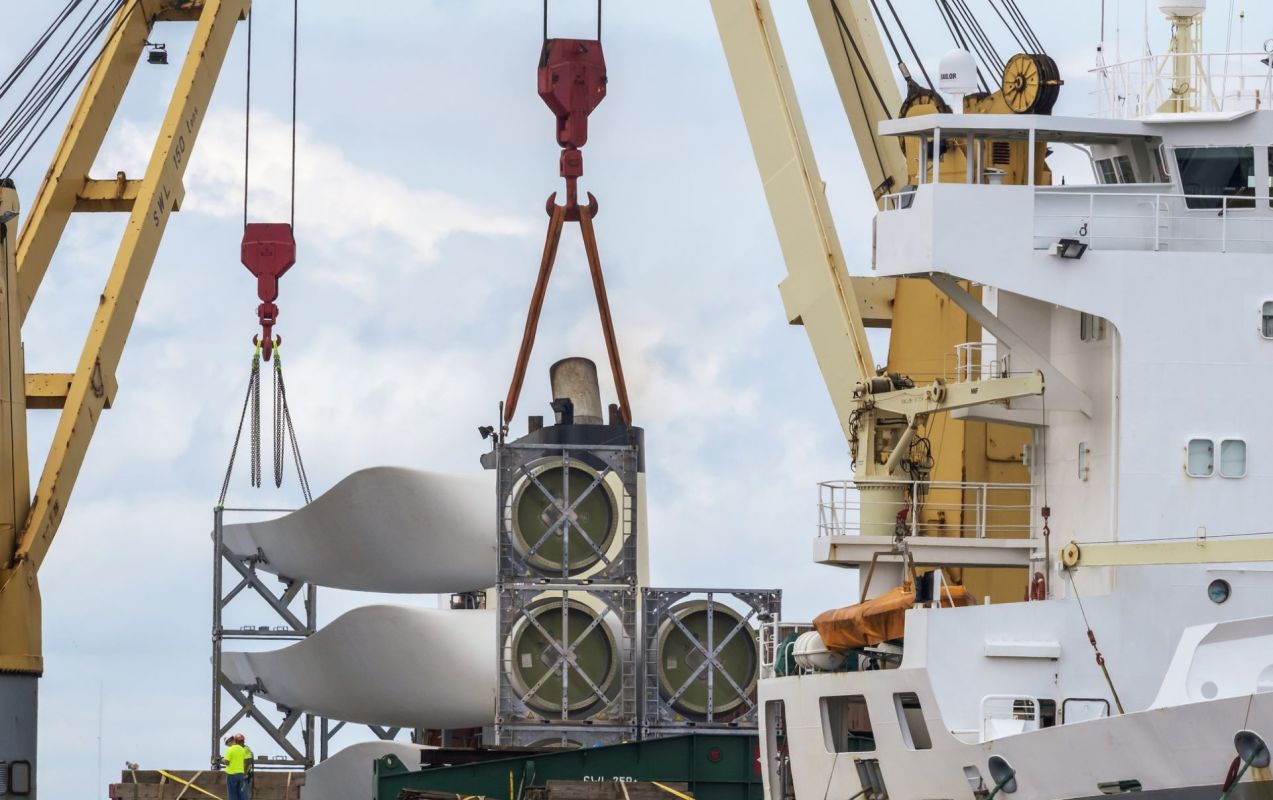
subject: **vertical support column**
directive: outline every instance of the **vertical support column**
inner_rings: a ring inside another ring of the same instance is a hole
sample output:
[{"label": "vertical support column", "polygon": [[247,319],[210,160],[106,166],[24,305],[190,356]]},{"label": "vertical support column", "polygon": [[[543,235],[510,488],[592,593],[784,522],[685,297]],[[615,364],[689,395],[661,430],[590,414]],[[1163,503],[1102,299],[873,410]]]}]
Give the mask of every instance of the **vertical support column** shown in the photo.
[{"label": "vertical support column", "polygon": [[1035,186],[1036,155],[1036,131],[1032,126],[1028,132],[1028,144],[1026,184],[1031,187]]},{"label": "vertical support column", "polygon": [[941,146],[942,140],[940,127],[935,127],[933,133],[933,156],[932,154],[933,174],[932,183],[936,184],[940,184],[941,150]]},{"label": "vertical support column", "polygon": [[30,495],[26,433],[25,370],[21,337],[22,312],[17,285],[17,262],[16,253],[19,201],[11,180],[0,181],[0,310],[1,314],[0,373],[0,469],[7,477],[0,499],[0,583],[10,587],[0,595],[0,762],[26,762],[34,775],[37,752],[38,679],[41,671],[38,590],[32,569],[5,569],[15,554],[18,532],[29,511]]}]

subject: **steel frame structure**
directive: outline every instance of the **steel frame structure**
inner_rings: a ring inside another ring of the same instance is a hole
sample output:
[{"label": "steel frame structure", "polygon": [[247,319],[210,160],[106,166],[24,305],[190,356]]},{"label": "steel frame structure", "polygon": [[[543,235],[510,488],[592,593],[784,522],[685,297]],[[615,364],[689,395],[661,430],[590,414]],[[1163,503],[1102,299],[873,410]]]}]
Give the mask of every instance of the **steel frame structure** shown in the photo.
[{"label": "steel frame structure", "polygon": [[[257,768],[295,769],[312,767],[316,761],[316,737],[319,731],[315,715],[283,708],[283,720],[276,724],[258,704],[255,688],[235,685],[222,671],[222,650],[225,641],[254,641],[289,642],[303,640],[317,631],[317,587],[312,584],[279,576],[283,589],[278,593],[265,583],[256,568],[263,558],[259,555],[243,556],[230,551],[223,543],[223,517],[225,512],[263,512],[284,510],[215,507],[214,512],[213,550],[212,661],[211,766],[219,769],[223,738],[242,720],[248,718],[257,724],[283,752],[283,756],[266,755]],[[223,624],[223,612],[230,603],[244,593],[261,599],[275,615],[270,624],[246,626],[228,630]],[[229,697],[237,707],[234,714],[225,720],[222,709],[224,697]],[[324,754],[329,739],[334,733],[323,719],[321,747]],[[225,581],[225,568],[227,564],[238,581],[227,591]],[[299,613],[294,606],[299,597],[303,603]]]},{"label": "steel frame structure", "polygon": [[[257,762],[258,768],[269,769],[307,768],[329,757],[332,740],[350,723],[276,706],[285,715],[277,725],[260,706],[255,688],[236,685],[225,676],[222,667],[223,643],[227,641],[254,641],[295,642],[317,632],[317,585],[281,576],[270,575],[283,584],[283,590],[277,593],[265,583],[257,568],[263,559],[260,555],[246,556],[231,552],[223,542],[223,516],[225,512],[240,513],[284,512],[280,509],[216,507],[214,511],[213,545],[212,666],[211,705],[211,764],[215,769],[219,766],[221,742],[237,723],[246,718],[254,721],[285,754]],[[230,603],[245,593],[263,601],[274,614],[271,624],[251,625],[229,630],[223,624],[223,612]],[[406,730],[412,743],[423,743],[425,730],[390,726],[365,725],[377,739],[384,741],[396,740]],[[227,720],[223,716],[223,701],[228,696],[238,708]],[[227,564],[238,580],[227,592],[225,581]],[[302,604],[300,609],[293,608],[299,598]]]},{"label": "steel frame structure", "polygon": [[[637,543],[637,483],[639,456],[639,445],[585,445],[517,441],[500,444],[496,450],[497,494],[499,501],[499,578],[501,583],[549,581],[567,586],[587,583],[634,583],[638,572]],[[615,512],[618,516],[618,548],[599,546],[566,512],[532,546],[532,553],[522,554],[514,543],[514,502],[518,488],[529,481],[525,491],[538,490],[561,508],[573,511],[581,501],[597,490],[610,475],[617,477],[623,489]],[[560,572],[548,572],[530,563],[534,548],[543,543],[562,525],[569,525],[598,558],[603,566],[572,575],[569,568],[571,535],[563,537],[563,564]],[[559,460],[566,476],[563,497],[558,497],[534,476],[531,469],[550,460]],[[582,478],[583,488],[577,493],[571,492],[569,475],[576,471]],[[597,476],[571,467],[573,462],[583,462],[596,469]]]},{"label": "steel frame structure", "polygon": [[[642,671],[641,682],[643,689],[642,738],[684,733],[686,729],[710,728],[719,732],[753,733],[758,727],[758,708],[753,691],[746,691],[729,673],[722,669],[718,658],[724,647],[738,635],[750,635],[757,644],[757,676],[766,658],[761,649],[761,632],[781,615],[781,589],[642,588]],[[659,634],[665,622],[673,624],[687,637],[703,660],[701,664],[670,698],[664,696],[659,678],[660,653]],[[674,707],[675,700],[704,672],[706,673],[708,710],[705,720],[690,719]],[[701,641],[672,613],[682,602],[701,600],[707,603],[708,641]],[[722,690],[736,698],[742,698],[746,710],[741,713],[728,713],[718,718],[714,711],[714,694]],[[714,624],[717,607],[725,606],[742,615],[741,622],[728,617],[728,627],[718,637]]]},{"label": "steel frame structure", "polygon": [[[563,743],[590,744],[612,743],[636,738],[639,726],[637,590],[629,585],[562,586],[549,584],[502,584],[499,589],[497,658],[500,665],[495,732],[498,745],[529,746],[557,736]],[[539,683],[522,692],[513,682],[513,637],[519,625],[532,625],[553,644],[556,654],[552,668]],[[615,633],[619,670],[612,688],[597,686],[579,666],[575,654],[585,635],[605,624]],[[550,675],[561,675],[562,699],[559,707],[551,713],[532,708],[526,701]],[[532,605],[559,602],[562,610],[563,635],[557,639],[528,612]],[[571,680],[586,682],[600,705],[581,715],[571,710],[567,694]],[[582,602],[597,614],[582,632],[569,629],[567,613],[573,602]]]}]

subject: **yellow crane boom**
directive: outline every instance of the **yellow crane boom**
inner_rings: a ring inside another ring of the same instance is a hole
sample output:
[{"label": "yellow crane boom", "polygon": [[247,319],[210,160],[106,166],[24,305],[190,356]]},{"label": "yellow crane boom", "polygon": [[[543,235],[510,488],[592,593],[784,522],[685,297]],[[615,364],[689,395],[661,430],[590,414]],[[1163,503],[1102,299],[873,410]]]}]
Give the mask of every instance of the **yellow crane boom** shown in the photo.
[{"label": "yellow crane boom", "polygon": [[[126,0],[108,28],[102,52],[91,71],[21,233],[15,236],[19,200],[13,186],[0,187],[0,256],[3,260],[4,347],[0,347],[0,452],[4,484],[0,493],[0,705],[12,700],[17,734],[0,733],[0,760],[35,762],[35,680],[43,671],[37,574],[62,520],[100,414],[115,400],[117,368],[170,214],[179,208],[184,194],[183,178],[238,21],[247,15],[251,0]],[[127,212],[129,217],[74,372],[51,375],[26,375],[20,330],[49,268],[72,213]],[[119,105],[156,22],[192,21],[196,28],[143,178],[133,180],[120,173],[113,179],[97,180],[88,174],[114,121]],[[26,452],[27,409],[60,409],[59,422],[32,497]]]}]

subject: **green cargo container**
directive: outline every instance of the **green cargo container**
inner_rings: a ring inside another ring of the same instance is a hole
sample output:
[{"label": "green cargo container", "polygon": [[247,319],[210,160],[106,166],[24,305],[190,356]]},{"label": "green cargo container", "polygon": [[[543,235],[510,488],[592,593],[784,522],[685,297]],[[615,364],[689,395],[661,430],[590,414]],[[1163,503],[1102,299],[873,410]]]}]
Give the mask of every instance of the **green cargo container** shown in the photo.
[{"label": "green cargo container", "polygon": [[[377,800],[396,800],[403,789],[439,791],[488,797],[494,800],[517,800],[526,786],[541,786],[550,780],[585,781],[631,780],[687,783],[695,800],[762,800],[763,794],[758,761],[758,738],[754,735],[692,733],[664,738],[598,747],[537,754],[473,764],[412,771],[393,755],[380,759],[376,766]],[[513,789],[510,797],[510,775]]]}]

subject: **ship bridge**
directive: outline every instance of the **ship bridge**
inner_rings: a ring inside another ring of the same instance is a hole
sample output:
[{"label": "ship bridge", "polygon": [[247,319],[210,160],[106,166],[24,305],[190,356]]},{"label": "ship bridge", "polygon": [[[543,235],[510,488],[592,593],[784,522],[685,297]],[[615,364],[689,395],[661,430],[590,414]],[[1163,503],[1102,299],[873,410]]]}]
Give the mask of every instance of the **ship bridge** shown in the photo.
[{"label": "ship bridge", "polygon": [[[1031,468],[1050,485],[1054,535],[1080,540],[1192,537],[1200,530],[1249,532],[1256,498],[1273,489],[1273,440],[1263,425],[1262,398],[1273,392],[1273,195],[1273,111],[1240,109],[1153,115],[1137,119],[939,114],[882,122],[881,134],[904,137],[908,152],[918,152],[920,182],[886,198],[874,221],[873,270],[878,277],[920,277],[930,279],[979,324],[994,368],[1006,376],[1039,369],[1045,376],[1046,395],[955,412],[960,417],[1046,427]],[[1095,179],[1085,185],[1043,185],[1041,158],[1068,146],[1090,154]],[[996,143],[1024,142],[1030,159],[1025,185],[1005,185],[993,164]],[[962,151],[974,154],[961,181],[931,155]]]}]

